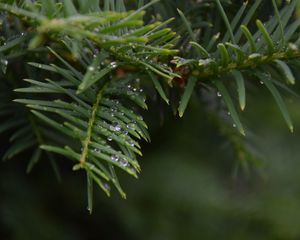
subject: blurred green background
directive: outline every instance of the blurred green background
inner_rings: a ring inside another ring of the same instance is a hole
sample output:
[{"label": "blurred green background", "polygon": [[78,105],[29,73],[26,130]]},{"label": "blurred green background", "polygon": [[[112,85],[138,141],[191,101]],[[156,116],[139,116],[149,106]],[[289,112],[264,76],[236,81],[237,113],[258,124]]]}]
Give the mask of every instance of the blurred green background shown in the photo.
[{"label": "blurred green background", "polygon": [[[262,91],[255,93],[248,100],[248,110],[243,116],[256,137],[251,136],[263,156],[262,165],[248,172],[240,168],[235,178],[233,174],[235,167],[239,163],[214,124],[208,119],[203,107],[195,97],[183,119],[179,119],[168,113],[162,126],[151,126],[152,143],[143,145],[144,157],[140,159],[143,171],[139,180],[132,179],[126,175],[121,175],[121,180],[129,198],[123,201],[115,190],[109,199],[99,189],[95,191],[94,212],[91,216],[86,209],[85,175],[70,171],[71,163],[63,159],[59,162],[62,174],[62,181],[58,183],[48,161],[40,162],[29,176],[25,172],[27,161],[24,156],[1,164],[0,173],[0,240],[27,240],[37,239],[41,240],[54,239],[58,240],[135,239],[155,240],[202,239],[300,239],[300,176],[299,172],[300,140],[300,115],[298,110],[299,100],[287,99],[295,124],[295,134],[289,133],[272,99]],[[160,122],[155,108],[151,107],[148,118],[152,118],[152,122]]]}]

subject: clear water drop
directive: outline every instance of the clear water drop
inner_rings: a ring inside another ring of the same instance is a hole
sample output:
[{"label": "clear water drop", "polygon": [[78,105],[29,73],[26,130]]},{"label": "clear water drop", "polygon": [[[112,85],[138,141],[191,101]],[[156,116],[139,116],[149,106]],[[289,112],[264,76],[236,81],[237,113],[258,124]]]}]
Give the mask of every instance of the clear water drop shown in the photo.
[{"label": "clear water drop", "polygon": [[104,184],[105,189],[110,190],[111,189],[109,184],[107,183]]},{"label": "clear water drop", "polygon": [[111,62],[110,64],[112,68],[116,68],[117,67],[117,63],[115,62]]},{"label": "clear water drop", "polygon": [[119,156],[116,155],[112,155],[111,158],[111,160],[115,162],[119,161]]},{"label": "clear water drop", "polygon": [[112,139],[113,141],[112,136],[108,136],[107,139],[108,141],[112,141]]},{"label": "clear water drop", "polygon": [[110,124],[110,130],[113,131],[117,132],[121,131],[122,127],[121,126],[118,122],[114,122],[114,124],[113,122],[111,126]]},{"label": "clear water drop", "polygon": [[121,130],[121,126],[118,124],[116,127],[115,125],[115,129],[116,131],[120,131]]},{"label": "clear water drop", "polygon": [[7,60],[3,59],[1,59],[1,68],[3,73],[6,73],[8,62]]},{"label": "clear water drop", "polygon": [[94,71],[96,69],[92,66],[89,66],[88,69],[90,71]]},{"label": "clear water drop", "polygon": [[96,148],[95,147],[92,151],[96,153],[101,153],[100,149]]},{"label": "clear water drop", "polygon": [[220,97],[222,97],[222,94],[219,92],[217,92],[217,96]]},{"label": "clear water drop", "polygon": [[125,159],[120,159],[120,161],[119,161],[121,165],[121,166],[125,167],[128,166],[128,161]]},{"label": "clear water drop", "polygon": [[134,124],[136,123],[128,123],[126,126],[128,129],[135,130],[136,125]]},{"label": "clear water drop", "polygon": [[117,105],[121,104],[120,103],[118,100],[114,100],[114,104]]},{"label": "clear water drop", "polygon": [[134,147],[135,145],[133,141],[129,139],[127,142],[131,147]]}]

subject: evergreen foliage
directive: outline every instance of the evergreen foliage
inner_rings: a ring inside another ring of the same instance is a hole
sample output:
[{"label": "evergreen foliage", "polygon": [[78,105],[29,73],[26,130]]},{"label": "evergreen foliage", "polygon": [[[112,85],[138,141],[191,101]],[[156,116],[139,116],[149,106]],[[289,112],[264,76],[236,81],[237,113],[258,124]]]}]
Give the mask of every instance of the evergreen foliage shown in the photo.
[{"label": "evergreen foliage", "polygon": [[289,87],[297,83],[293,68],[299,66],[299,31],[300,21],[295,14],[298,1],[267,1],[273,5],[272,17],[260,17],[259,10],[265,1],[257,0],[248,2],[211,0],[195,1],[154,1],[148,2],[140,0],[136,2],[118,0],[36,0],[7,0],[0,3],[1,15],[0,64],[2,69],[0,84],[0,134],[10,134],[10,146],[2,157],[5,160],[27,151],[31,152],[27,172],[43,157],[47,156],[59,178],[58,167],[55,160],[57,153],[74,162],[73,170],[84,170],[87,176],[88,208],[92,211],[93,184],[97,185],[109,196],[111,182],[125,199],[126,195],[121,186],[116,172],[120,169],[137,178],[141,169],[136,156],[141,155],[140,140],[151,141],[141,110],[147,110],[146,98],[156,89],[157,93],[179,116],[183,116],[193,93],[197,93],[200,101],[207,101],[208,111],[230,143],[243,163],[257,162],[256,155],[247,142],[250,131],[244,128],[241,117],[246,105],[247,89],[265,87],[273,97],[290,131],[294,130],[291,118],[284,101],[282,91],[296,95]]}]

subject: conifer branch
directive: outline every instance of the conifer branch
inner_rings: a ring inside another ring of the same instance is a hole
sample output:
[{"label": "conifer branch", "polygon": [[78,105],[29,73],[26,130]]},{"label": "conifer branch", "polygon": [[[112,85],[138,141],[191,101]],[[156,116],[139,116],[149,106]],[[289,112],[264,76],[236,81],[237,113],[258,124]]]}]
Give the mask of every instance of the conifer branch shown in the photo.
[{"label": "conifer branch", "polygon": [[[234,17],[227,13],[225,3],[219,0],[194,2],[190,11],[176,9],[181,18],[174,20],[173,14],[164,22],[157,21],[158,16],[150,18],[146,11],[156,0],[143,5],[141,0],[137,10],[127,10],[125,2],[121,0],[97,1],[71,1],[41,0],[37,1],[6,1],[0,4],[1,15],[0,64],[2,72],[0,82],[0,103],[0,133],[13,130],[12,143],[5,156],[9,158],[32,148],[30,166],[40,158],[43,152],[62,155],[74,162],[73,170],[84,170],[87,176],[88,208],[92,212],[93,183],[97,185],[109,196],[111,191],[109,183],[114,185],[122,197],[127,198],[117,177],[119,168],[136,178],[141,169],[136,156],[141,154],[140,140],[150,141],[147,125],[141,116],[138,108],[147,110],[146,97],[147,92],[143,92],[143,85],[150,90],[149,81],[163,100],[177,110],[182,118],[195,91],[207,89],[215,95],[214,101],[222,103],[228,110],[227,117],[232,118],[233,124],[216,120],[220,130],[228,139],[239,158],[246,162],[247,158],[254,159],[244,142],[247,133],[240,118],[241,112],[245,110],[248,86],[256,81],[263,84],[274,98],[290,130],[294,130],[292,121],[279,88],[292,92],[288,87],[297,82],[291,66],[298,63],[300,57],[299,34],[300,20],[293,16],[298,0],[279,6],[272,0],[275,15],[263,23],[255,15],[263,1],[243,2]],[[180,96],[168,96],[172,87],[182,92]],[[21,82],[14,68],[16,64],[26,82]],[[12,105],[11,100],[15,97],[12,88],[17,92],[18,99]],[[29,121],[23,117],[30,111]],[[230,125],[234,126],[242,135],[238,134]],[[231,92],[237,93],[237,101]],[[251,21],[256,22],[255,26],[251,25]],[[180,101],[173,100],[181,97]],[[24,105],[30,110],[25,110]]]}]

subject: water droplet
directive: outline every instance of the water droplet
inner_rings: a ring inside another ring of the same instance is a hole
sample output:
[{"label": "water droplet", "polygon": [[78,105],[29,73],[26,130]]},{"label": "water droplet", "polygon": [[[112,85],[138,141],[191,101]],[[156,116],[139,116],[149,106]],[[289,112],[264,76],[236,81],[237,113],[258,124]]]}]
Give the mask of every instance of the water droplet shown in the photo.
[{"label": "water droplet", "polygon": [[292,43],[289,43],[289,48],[294,51],[297,51],[298,49],[297,45]]},{"label": "water droplet", "polygon": [[118,122],[114,122],[114,124],[113,122],[111,126],[110,124],[110,130],[112,131],[119,132],[120,131],[122,127],[121,126]]},{"label": "water droplet", "polygon": [[254,60],[252,59],[257,59],[262,57],[262,55],[258,53],[252,53],[254,54],[250,54],[248,58]]},{"label": "water droplet", "polygon": [[114,100],[114,104],[117,105],[121,104],[120,103],[118,100]]},{"label": "water droplet", "polygon": [[116,131],[120,131],[121,130],[121,126],[118,124],[116,127],[115,125],[115,129]]},{"label": "water droplet", "polygon": [[124,131],[123,133],[124,135],[128,135],[128,131]]},{"label": "water droplet", "polygon": [[222,94],[219,92],[217,92],[217,96],[220,97],[222,97]]},{"label": "water droplet", "polygon": [[96,148],[95,147],[92,151],[97,153],[101,153],[100,149]]},{"label": "water droplet", "polygon": [[125,167],[128,166],[128,161],[125,159],[120,159],[120,161],[119,161],[121,165],[121,166]]},{"label": "water droplet", "polygon": [[128,129],[135,130],[136,125],[134,124],[136,123],[128,123],[126,126]]},{"label": "water droplet", "polygon": [[90,71],[94,71],[96,69],[92,66],[89,66],[88,69]]},{"label": "water droplet", "polygon": [[108,141],[112,141],[112,139],[113,141],[112,136],[108,136],[107,139]]},{"label": "water droplet", "polygon": [[132,147],[134,147],[135,146],[134,142],[130,139],[126,142]]},{"label": "water droplet", "polygon": [[3,73],[6,73],[8,62],[7,60],[3,59],[1,59],[1,68]]},{"label": "water droplet", "polygon": [[119,161],[119,156],[115,155],[112,155],[111,158],[111,160],[116,162]]},{"label": "water droplet", "polygon": [[237,127],[236,124],[233,124],[233,127],[236,128]]},{"label": "water droplet", "polygon": [[226,112],[228,113],[226,114],[230,116],[232,114],[230,112]]},{"label": "water droplet", "polygon": [[111,67],[116,68],[117,67],[117,63],[116,62],[112,62],[110,63]]},{"label": "water droplet", "polygon": [[110,185],[107,183],[104,184],[105,189],[110,190]]},{"label": "water droplet", "polygon": [[261,83],[259,84],[264,85],[264,82],[262,81],[259,82]]}]

